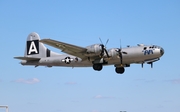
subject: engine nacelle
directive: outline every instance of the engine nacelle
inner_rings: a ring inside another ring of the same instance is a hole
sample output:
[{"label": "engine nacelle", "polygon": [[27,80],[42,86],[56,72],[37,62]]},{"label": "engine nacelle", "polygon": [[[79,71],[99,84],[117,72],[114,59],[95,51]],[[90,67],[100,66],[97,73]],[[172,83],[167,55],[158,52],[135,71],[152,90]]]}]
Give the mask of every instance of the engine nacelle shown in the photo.
[{"label": "engine nacelle", "polygon": [[117,58],[118,55],[119,57],[118,51],[117,53],[118,49],[119,48],[111,48],[113,49],[109,49],[108,52],[109,56],[112,58]]},{"label": "engine nacelle", "polygon": [[102,51],[102,47],[101,44],[93,44],[95,45],[91,45],[86,47],[87,50],[86,53],[87,51],[86,56],[93,56],[100,55]]}]

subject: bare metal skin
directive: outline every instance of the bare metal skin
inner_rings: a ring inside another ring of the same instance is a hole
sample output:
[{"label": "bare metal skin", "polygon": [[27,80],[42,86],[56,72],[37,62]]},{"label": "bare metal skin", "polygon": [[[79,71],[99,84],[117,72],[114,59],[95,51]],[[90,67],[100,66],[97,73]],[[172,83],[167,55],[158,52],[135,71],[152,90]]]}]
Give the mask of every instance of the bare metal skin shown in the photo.
[{"label": "bare metal skin", "polygon": [[[164,49],[161,47],[154,45],[148,45],[138,44],[138,46],[122,48],[112,48],[107,50],[103,44],[94,44],[86,47],[82,47],[62,42],[50,39],[44,39],[40,40],[40,38],[38,34],[34,32],[28,35],[27,39],[25,52],[23,57],[14,57],[14,58],[22,60],[21,63],[23,65],[31,65],[36,67],[39,66],[44,66],[51,67],[55,66],[74,67],[93,67],[94,70],[98,71],[102,70],[103,66],[110,65],[114,65],[116,73],[123,74],[125,70],[124,67],[130,67],[130,64],[141,64],[143,68],[144,63],[150,64],[152,68],[153,66],[153,62],[160,60],[160,58],[164,53]],[[57,48],[61,50],[67,54],[61,54],[51,51],[44,46],[44,44]]]}]

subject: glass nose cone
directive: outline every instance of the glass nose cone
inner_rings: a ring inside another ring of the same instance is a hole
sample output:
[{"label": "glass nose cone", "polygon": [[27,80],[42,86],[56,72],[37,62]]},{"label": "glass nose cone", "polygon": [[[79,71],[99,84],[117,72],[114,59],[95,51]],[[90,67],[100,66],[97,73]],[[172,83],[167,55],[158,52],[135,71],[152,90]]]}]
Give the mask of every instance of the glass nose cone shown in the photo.
[{"label": "glass nose cone", "polygon": [[161,55],[165,54],[164,53],[164,49],[162,47],[160,50]]}]

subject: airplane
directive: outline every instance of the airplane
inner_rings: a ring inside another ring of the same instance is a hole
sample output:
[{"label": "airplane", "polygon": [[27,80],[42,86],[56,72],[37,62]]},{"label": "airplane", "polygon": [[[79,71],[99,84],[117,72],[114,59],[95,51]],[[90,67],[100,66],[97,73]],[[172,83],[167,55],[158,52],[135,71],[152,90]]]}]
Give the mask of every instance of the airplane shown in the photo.
[{"label": "airplane", "polygon": [[[29,34],[27,38],[25,52],[23,57],[13,57],[16,59],[20,59],[22,65],[29,65],[37,67],[39,66],[54,67],[52,66],[75,67],[91,67],[96,71],[101,71],[103,67],[103,66],[110,65],[114,65],[115,69],[115,72],[119,74],[123,74],[125,71],[125,67],[130,67],[130,64],[141,64],[142,68],[144,63],[150,64],[152,69],[153,63],[161,59],[159,58],[164,55],[164,50],[162,47],[155,45],[149,45],[139,44],[136,46],[132,47],[128,46],[125,48],[112,48],[108,50],[106,48],[104,44],[94,44],[86,47],[82,47],[63,42],[58,41],[51,39],[41,39],[40,41],[40,36],[35,32],[33,32]],[[61,52],[63,52],[66,54],[62,54],[54,52],[45,47],[44,44],[54,47],[61,50]]]}]

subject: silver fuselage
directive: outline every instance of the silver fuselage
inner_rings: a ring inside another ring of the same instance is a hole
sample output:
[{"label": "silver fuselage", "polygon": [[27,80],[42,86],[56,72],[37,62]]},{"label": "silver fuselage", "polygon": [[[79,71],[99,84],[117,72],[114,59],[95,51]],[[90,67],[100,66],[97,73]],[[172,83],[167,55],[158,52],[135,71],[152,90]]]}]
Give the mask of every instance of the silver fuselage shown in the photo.
[{"label": "silver fuselage", "polygon": [[[123,65],[129,65],[133,63],[142,63],[149,62],[154,61],[152,62],[159,60],[160,58],[164,53],[164,49],[158,46],[150,46],[140,45],[138,46],[123,48],[122,47],[122,51],[127,52],[127,54],[122,54],[123,60]],[[50,67],[55,66],[73,67],[92,67],[93,63],[88,59],[86,59],[84,60],[78,57],[71,55],[61,54],[63,55],[57,55],[49,57],[45,57],[35,61],[27,61],[25,60],[21,61],[21,64],[24,65],[44,66]],[[116,65],[120,64],[120,57],[114,52],[112,52],[118,48],[113,48],[108,50],[108,53],[111,54],[109,58],[104,58],[108,63],[102,65]],[[68,59],[64,59],[68,57],[70,58]]]}]

